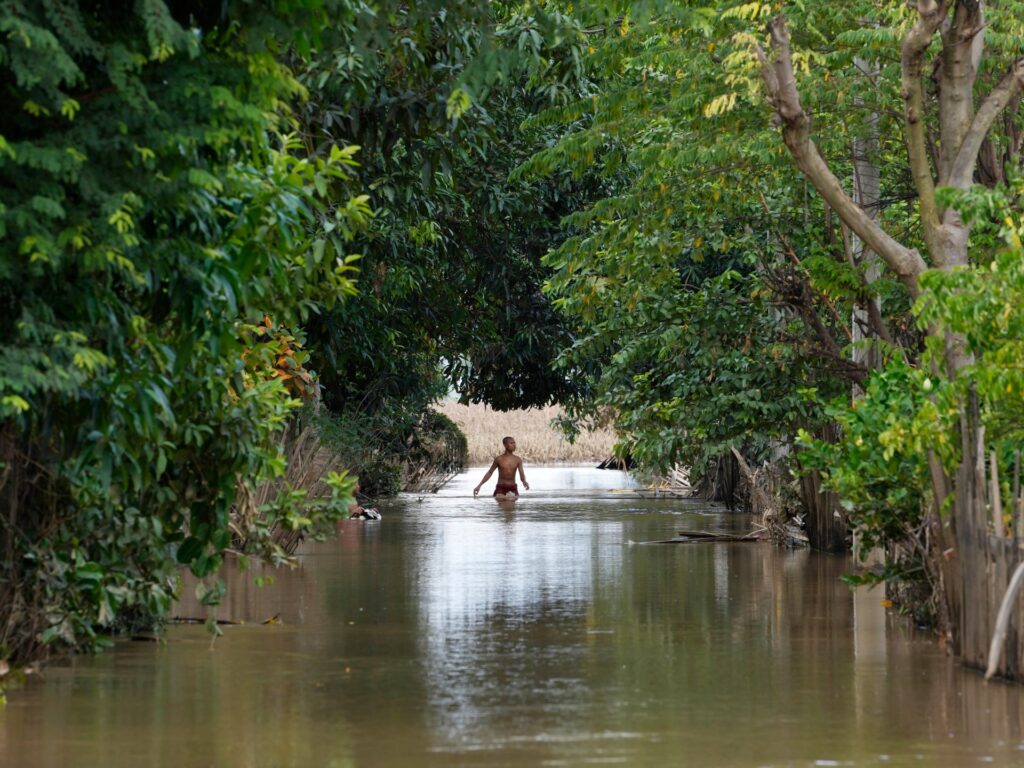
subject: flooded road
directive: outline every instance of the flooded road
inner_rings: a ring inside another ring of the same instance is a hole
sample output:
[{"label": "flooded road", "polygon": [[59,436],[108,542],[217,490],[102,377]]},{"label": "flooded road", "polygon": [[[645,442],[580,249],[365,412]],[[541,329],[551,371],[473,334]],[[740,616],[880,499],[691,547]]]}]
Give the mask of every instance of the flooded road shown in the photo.
[{"label": "flooded road", "polygon": [[[563,766],[616,764],[630,766],[1024,765],[1024,689],[981,680],[944,657],[930,635],[916,636],[903,620],[885,615],[880,590],[852,592],[838,578],[850,565],[842,558],[745,543],[643,545],[685,529],[746,529],[748,520],[699,503],[674,499],[642,499],[608,490],[629,484],[624,474],[594,470],[526,468],[532,489],[513,507],[470,492],[485,470],[470,470],[438,495],[404,497],[382,503],[383,523],[346,522],[341,538],[307,548],[299,570],[276,573],[274,585],[256,588],[252,573],[232,576],[222,616],[246,620],[212,645],[202,626],[171,626],[164,643],[124,642],[108,653],[47,667],[43,679],[12,693],[0,714],[0,767],[99,766]],[[183,600],[177,613],[198,615],[200,609]]]}]

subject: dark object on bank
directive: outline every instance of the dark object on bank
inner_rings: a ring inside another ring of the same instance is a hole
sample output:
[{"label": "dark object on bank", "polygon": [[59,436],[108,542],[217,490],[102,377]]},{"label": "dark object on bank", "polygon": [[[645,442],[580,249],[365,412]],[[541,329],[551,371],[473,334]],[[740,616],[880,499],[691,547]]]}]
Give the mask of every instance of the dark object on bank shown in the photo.
[{"label": "dark object on bank", "polygon": [[627,455],[626,457],[622,458],[611,456],[600,463],[596,468],[600,469],[630,470],[634,463],[631,457]]}]

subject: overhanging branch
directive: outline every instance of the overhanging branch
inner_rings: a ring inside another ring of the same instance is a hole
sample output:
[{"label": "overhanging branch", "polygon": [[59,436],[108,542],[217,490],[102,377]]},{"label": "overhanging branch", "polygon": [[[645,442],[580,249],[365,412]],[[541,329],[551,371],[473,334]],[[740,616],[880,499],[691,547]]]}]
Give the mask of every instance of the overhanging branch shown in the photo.
[{"label": "overhanging branch", "polygon": [[845,191],[822,157],[810,136],[810,121],[802,106],[793,70],[789,35],[785,17],[781,15],[771,21],[768,26],[774,58],[771,62],[760,47],[757,52],[769,101],[781,122],[784,141],[798,167],[847,226],[852,230],[893,270],[915,298],[918,293],[917,278],[927,267],[919,253],[904,246],[893,238],[862,210]]}]

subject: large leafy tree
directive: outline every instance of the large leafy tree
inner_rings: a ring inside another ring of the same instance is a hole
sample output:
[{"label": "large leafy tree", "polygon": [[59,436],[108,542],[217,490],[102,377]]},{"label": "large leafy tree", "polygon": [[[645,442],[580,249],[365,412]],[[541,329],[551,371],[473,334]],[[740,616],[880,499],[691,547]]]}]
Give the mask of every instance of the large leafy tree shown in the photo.
[{"label": "large leafy tree", "polygon": [[[52,639],[87,645],[125,613],[161,614],[170,604],[172,562],[188,563],[199,576],[214,572],[230,539],[229,516],[238,488],[281,471],[273,437],[293,410],[304,378],[299,325],[317,306],[330,306],[353,289],[344,244],[369,216],[364,198],[348,198],[354,150],[334,145],[316,159],[303,156],[300,144],[281,132],[291,103],[304,89],[281,60],[297,28],[309,33],[327,22],[322,2],[254,3],[75,2],[47,0],[37,3],[6,3],[0,11],[3,110],[0,116],[0,467],[0,562],[0,657],[24,658]],[[351,487],[339,484],[340,504]],[[297,514],[289,524],[311,523]]]},{"label": "large leafy tree", "polygon": [[549,363],[568,338],[566,328],[539,289],[546,274],[539,260],[557,234],[561,217],[586,190],[568,177],[542,183],[508,182],[509,171],[552,136],[548,130],[519,131],[519,123],[547,94],[534,93],[517,61],[527,57],[505,25],[511,12],[499,4],[425,3],[367,8],[358,6],[328,33],[303,79],[312,94],[302,115],[304,139],[313,154],[341,140],[361,146],[361,177],[377,213],[360,263],[365,288],[356,299],[319,318],[313,328],[329,404],[338,410],[355,407],[372,411],[406,398],[414,415],[432,398],[452,387],[468,399],[506,408],[546,404],[573,392],[573,383]]},{"label": "large leafy tree", "polygon": [[[671,385],[688,379],[687,358],[677,357],[680,372],[646,362],[638,369],[629,351],[651,326],[643,322],[632,331],[613,314],[631,311],[657,287],[671,282],[672,262],[708,256],[708,245],[720,244],[716,262],[726,258],[742,224],[748,224],[754,241],[740,246],[757,287],[738,298],[744,305],[767,289],[773,311],[781,304],[806,327],[786,342],[790,355],[812,339],[833,363],[810,365],[787,391],[835,388],[836,373],[860,383],[869,374],[865,365],[839,366],[847,342],[861,335],[846,325],[851,310],[895,361],[890,382],[927,382],[926,375],[906,377],[905,366],[924,365],[955,380],[971,367],[978,340],[940,313],[916,330],[908,312],[929,269],[961,270],[992,258],[993,237],[973,229],[997,213],[998,205],[978,206],[969,193],[975,183],[998,188],[1021,173],[1021,9],[1018,3],[942,2],[823,5],[759,3],[653,3],[587,5],[578,33],[590,42],[587,64],[591,90],[574,104],[541,117],[581,126],[522,167],[527,174],[600,162],[630,170],[630,189],[578,217],[584,229],[553,257],[559,302],[581,319],[582,333],[595,340],[594,367],[618,388],[632,387],[626,418],[646,407],[668,415],[664,429],[699,435],[732,421],[737,402],[714,389],[711,374],[704,395],[723,405],[672,410],[675,403],[694,403]],[[952,505],[951,528],[930,524],[931,556],[955,530],[960,550],[968,551],[984,514],[976,459],[911,441],[903,446],[917,463],[904,476],[929,479],[933,511]],[[937,584],[946,584],[951,635],[958,641],[963,625],[961,587],[955,565],[947,557],[932,570]],[[649,350],[677,349],[680,336],[701,350],[719,343],[719,334],[685,333],[692,310],[654,321],[680,327]],[[965,446],[982,446],[979,417],[968,392],[957,403]],[[858,411],[878,414],[895,387],[874,382]],[[887,461],[901,433],[890,418],[878,418],[879,439]],[[733,441],[772,433],[763,423],[747,422],[732,433]],[[851,462],[845,476],[862,478],[887,462]],[[744,345],[753,365],[773,358],[771,346]],[[664,440],[668,457],[696,445]],[[873,525],[850,498],[855,524]],[[923,339],[944,353],[921,358]],[[925,408],[932,400],[921,392],[907,406]],[[739,341],[746,313],[731,313]],[[877,175],[879,191],[866,195],[867,175]],[[675,297],[687,294],[682,280],[675,280]],[[787,421],[779,431],[791,435],[798,422]],[[793,268],[780,273],[780,260]]]},{"label": "large leafy tree", "polygon": [[[944,361],[931,357],[932,369],[951,379],[969,379],[977,363],[976,355],[988,346],[953,307],[959,301],[974,306],[978,328],[986,327],[986,302],[977,300],[966,285],[925,278],[929,268],[945,272],[967,270],[975,263],[992,260],[989,237],[971,242],[972,228],[987,219],[965,215],[964,199],[976,184],[992,186],[1016,179],[1024,169],[1020,107],[1024,84],[1024,46],[1021,42],[1023,8],[1019,3],[935,2],[923,0],[904,10],[903,16],[879,21],[899,41],[900,125],[906,140],[906,157],[914,185],[918,232],[925,248],[920,250],[870,219],[838,183],[826,159],[816,150],[794,69],[794,46],[786,16],[778,15],[769,24],[771,54],[758,50],[766,93],[781,124],[787,150],[815,188],[916,297],[925,281],[935,288],[921,307],[935,323],[927,328],[930,346],[941,349]],[[959,423],[946,426],[949,433],[959,432],[961,451],[944,452],[922,444],[915,453],[928,458],[932,513],[928,520],[936,582],[951,644],[972,663],[981,664],[989,653],[989,633],[1000,595],[991,593],[987,571],[1003,552],[1000,542],[989,543],[988,507],[1001,508],[1001,492],[995,479],[987,493],[985,476],[998,477],[999,455],[993,451],[988,470],[983,455],[993,447],[974,388],[950,405]],[[1018,653],[1013,653],[1003,671],[1019,670]],[[957,552],[962,561],[954,566],[940,551]],[[995,521],[993,534],[1002,537],[1002,521]],[[993,658],[989,660],[990,674],[999,666]],[[944,311],[927,311],[938,304]]]},{"label": "large leafy tree", "polygon": [[[516,174],[529,177],[567,169],[580,174],[596,166],[615,184],[616,194],[569,217],[575,233],[547,259],[556,272],[548,286],[559,308],[575,320],[578,336],[560,362],[591,377],[594,397],[579,410],[603,414],[603,406],[615,406],[628,448],[638,458],[659,467],[681,460],[700,472],[710,459],[735,446],[763,458],[802,427],[821,419],[819,398],[863,379],[868,369],[849,360],[850,310],[869,299],[884,295],[889,311],[906,311],[906,297],[890,279],[867,284],[864,265],[830,211],[809,195],[806,183],[793,170],[765,116],[758,94],[754,54],[739,43],[750,38],[750,10],[724,8],[717,14],[676,4],[661,4],[653,24],[643,7],[621,15],[602,8],[575,28],[590,52],[576,101],[541,112],[532,122],[568,126],[560,140],[523,164]],[[828,146],[843,152],[868,109],[846,101],[821,100],[823,118],[838,127]],[[846,44],[832,51],[837,71],[863,53],[862,46]],[[875,335],[893,337],[881,315],[869,318]],[[893,169],[886,176],[887,189],[900,190],[905,180]],[[879,155],[892,149],[884,142]]]}]

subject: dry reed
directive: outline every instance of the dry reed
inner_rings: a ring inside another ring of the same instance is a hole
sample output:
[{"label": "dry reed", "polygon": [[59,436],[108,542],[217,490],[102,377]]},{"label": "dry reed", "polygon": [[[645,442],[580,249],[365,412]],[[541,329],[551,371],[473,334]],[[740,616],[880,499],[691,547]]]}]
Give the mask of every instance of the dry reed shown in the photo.
[{"label": "dry reed", "polygon": [[577,463],[600,461],[611,455],[615,437],[610,428],[582,433],[572,445],[549,423],[561,412],[557,406],[527,410],[503,412],[495,411],[481,404],[462,405],[449,399],[433,405],[436,409],[455,421],[467,436],[470,465],[487,465],[503,450],[501,440],[506,435],[514,437],[517,443],[517,452],[527,463],[542,464]]}]

